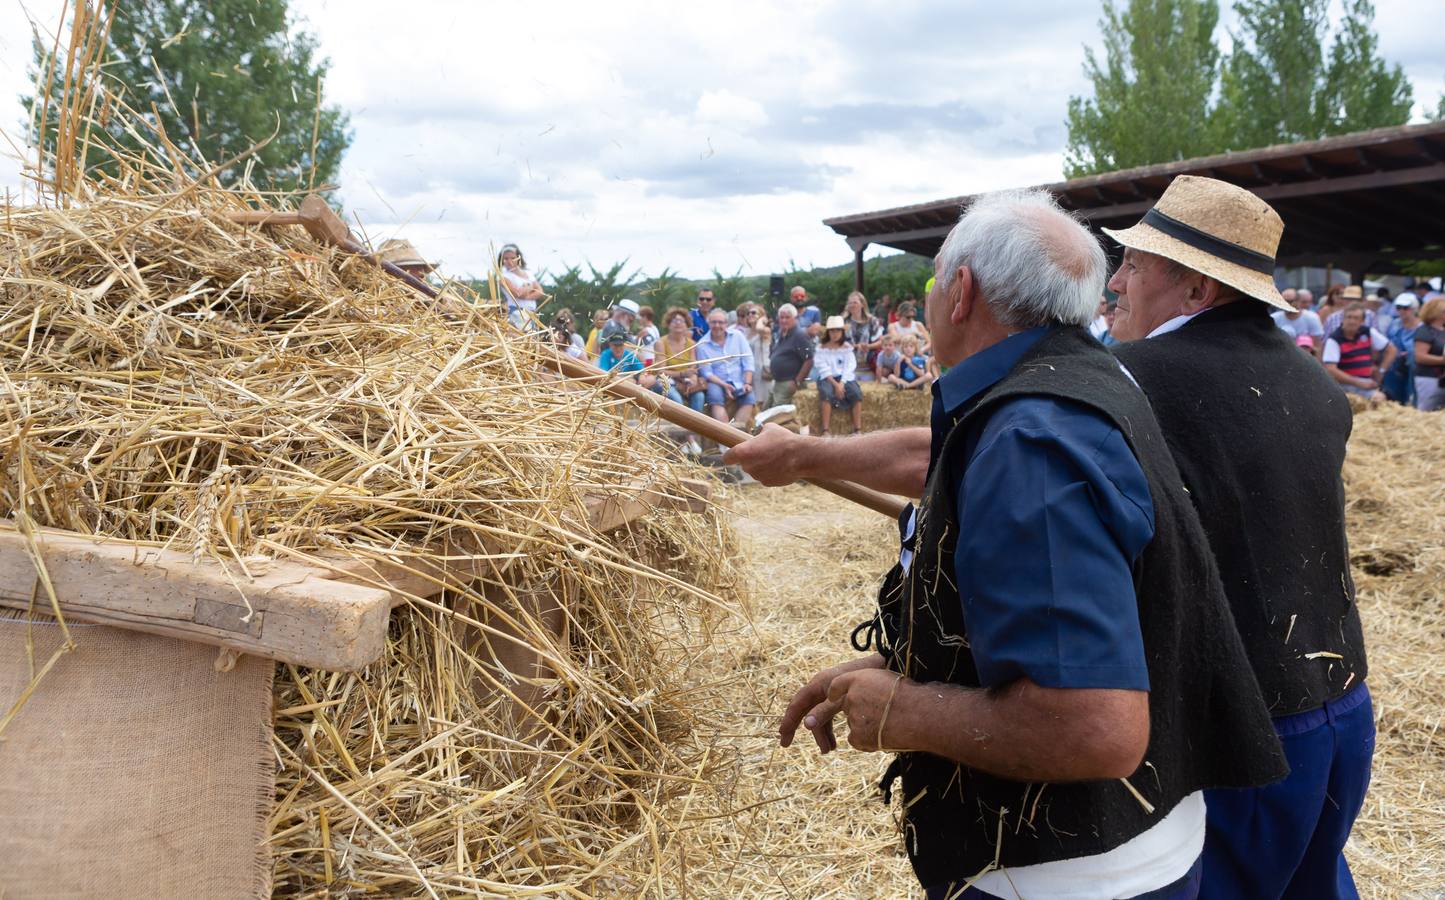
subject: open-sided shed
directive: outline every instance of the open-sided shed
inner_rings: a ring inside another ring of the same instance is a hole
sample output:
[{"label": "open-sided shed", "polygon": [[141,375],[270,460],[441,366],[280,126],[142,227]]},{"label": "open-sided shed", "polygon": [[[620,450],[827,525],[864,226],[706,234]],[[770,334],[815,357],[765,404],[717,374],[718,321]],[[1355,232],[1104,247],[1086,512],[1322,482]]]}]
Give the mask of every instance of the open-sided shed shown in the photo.
[{"label": "open-sided shed", "polygon": [[[1175,175],[1188,174],[1213,177],[1244,187],[1271,204],[1286,223],[1277,261],[1281,267],[1332,266],[1350,272],[1354,282],[1360,282],[1366,272],[1381,274],[1399,271],[1399,259],[1445,255],[1445,122],[1371,130],[1337,137],[1148,166],[1044,185],[1065,208],[1076,211],[1093,227],[1126,227],[1153,206]],[[846,239],[855,256],[856,280],[861,290],[863,252],[872,243],[929,256],[934,255],[972,194],[878,211],[828,218],[823,222]]]}]

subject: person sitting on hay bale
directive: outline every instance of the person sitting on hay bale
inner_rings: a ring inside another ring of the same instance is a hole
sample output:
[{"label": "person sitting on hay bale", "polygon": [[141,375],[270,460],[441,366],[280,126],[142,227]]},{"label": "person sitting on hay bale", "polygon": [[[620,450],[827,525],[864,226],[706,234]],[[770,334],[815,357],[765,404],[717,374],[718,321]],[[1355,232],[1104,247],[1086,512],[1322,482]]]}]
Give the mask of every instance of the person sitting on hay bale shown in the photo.
[{"label": "person sitting on hay bale", "polygon": [[709,334],[698,343],[695,351],[699,364],[699,370],[706,384],[706,400],[710,414],[719,421],[728,422],[731,418],[745,427],[750,421],[756,403],[753,390],[754,368],[752,351],[744,337],[729,327],[725,311],[714,308],[708,315]]},{"label": "person sitting on hay bale", "polygon": [[897,340],[891,335],[885,334],[880,341],[880,349],[875,361],[874,372],[876,380],[882,383],[894,384],[898,377],[902,356],[898,348]]},{"label": "person sitting on hay bale", "polygon": [[1093,317],[1108,265],[1099,243],[1045,191],[977,197],[948,236],[936,260],[937,283],[925,306],[939,361],[951,367],[938,384],[932,427],[872,433],[837,442],[803,437],[770,427],[726,455],[765,485],[845,473],[874,488],[924,498],[902,524],[903,550],[880,590],[878,617],[855,631],[855,646],[881,652],[823,671],[794,696],[779,728],[784,746],[805,725],[823,752],[837,748],[832,719],[844,714],[854,749],[899,753],[883,783],[901,776],[906,849],[928,897],[1187,897],[1198,888],[1205,817],[1204,788],[1264,785],[1285,776],[1284,756],[1227,604],[1202,527],[1144,395],[1085,328]]},{"label": "person sitting on hay bale", "polygon": [[624,332],[613,332],[608,337],[608,341],[598,360],[598,367],[606,371],[630,376],[642,386],[657,393],[665,393],[665,388],[656,374],[648,371],[635,352],[628,347],[627,336]]},{"label": "person sitting on hay bale", "polygon": [[934,379],[930,369],[929,358],[920,352],[918,339],[911,337],[902,339],[898,372],[892,382],[897,389],[922,389],[931,385]]},{"label": "person sitting on hay bale", "polygon": [[821,435],[830,435],[831,416],[833,409],[850,411],[853,433],[861,432],[862,392],[856,376],[856,355],[854,347],[846,338],[847,324],[842,316],[830,316],[826,323],[823,338],[813,357],[820,400]]}]

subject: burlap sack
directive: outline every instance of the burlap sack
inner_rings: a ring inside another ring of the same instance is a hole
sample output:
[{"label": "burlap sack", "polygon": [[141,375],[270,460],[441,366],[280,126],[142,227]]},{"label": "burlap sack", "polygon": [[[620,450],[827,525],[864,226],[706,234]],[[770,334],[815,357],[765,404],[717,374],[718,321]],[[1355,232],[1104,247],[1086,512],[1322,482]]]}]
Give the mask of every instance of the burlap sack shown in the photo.
[{"label": "burlap sack", "polygon": [[[71,625],[77,648],[62,656],[0,735],[0,895],[9,900],[37,897],[249,898],[269,895],[270,865],[262,844],[273,799],[274,765],[270,743],[272,663],[246,656],[227,674],[215,671],[216,648],[107,627]],[[0,717],[4,717],[32,679],[26,632],[33,637],[33,666],[38,671],[62,643],[59,627],[0,618]]]}]

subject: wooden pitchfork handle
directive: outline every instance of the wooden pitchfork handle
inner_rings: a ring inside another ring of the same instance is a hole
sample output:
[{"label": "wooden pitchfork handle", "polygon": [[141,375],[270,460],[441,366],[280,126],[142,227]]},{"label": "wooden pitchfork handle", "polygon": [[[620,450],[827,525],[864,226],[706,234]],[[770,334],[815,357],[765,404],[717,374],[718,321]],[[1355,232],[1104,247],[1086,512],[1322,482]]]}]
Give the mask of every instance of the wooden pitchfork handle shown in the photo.
[{"label": "wooden pitchfork handle", "polygon": [[[626,378],[617,378],[592,365],[543,345],[539,349],[549,364],[568,377],[598,385],[607,392],[642,407],[669,422],[729,447],[751,438],[747,432],[657,394]],[[318,241],[363,257],[430,298],[438,298],[441,294],[428,283],[371,253],[352,238],[348,226],[320,196],[312,194],[306,197],[296,212],[239,211],[227,213],[228,218],[241,224],[268,225],[301,225]],[[809,483],[896,520],[905,508],[905,501],[897,496],[881,493],[849,481],[809,479]]]}]

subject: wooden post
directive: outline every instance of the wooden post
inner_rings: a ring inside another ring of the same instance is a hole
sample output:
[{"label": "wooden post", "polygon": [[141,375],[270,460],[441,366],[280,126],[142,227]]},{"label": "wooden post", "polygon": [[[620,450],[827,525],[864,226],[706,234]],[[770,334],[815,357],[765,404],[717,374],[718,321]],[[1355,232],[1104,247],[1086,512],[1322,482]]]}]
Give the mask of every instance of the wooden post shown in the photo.
[{"label": "wooden post", "polygon": [[864,293],[864,282],[865,270],[863,256],[864,252],[869,245],[869,241],[864,238],[848,238],[847,243],[854,252],[854,290]]}]

